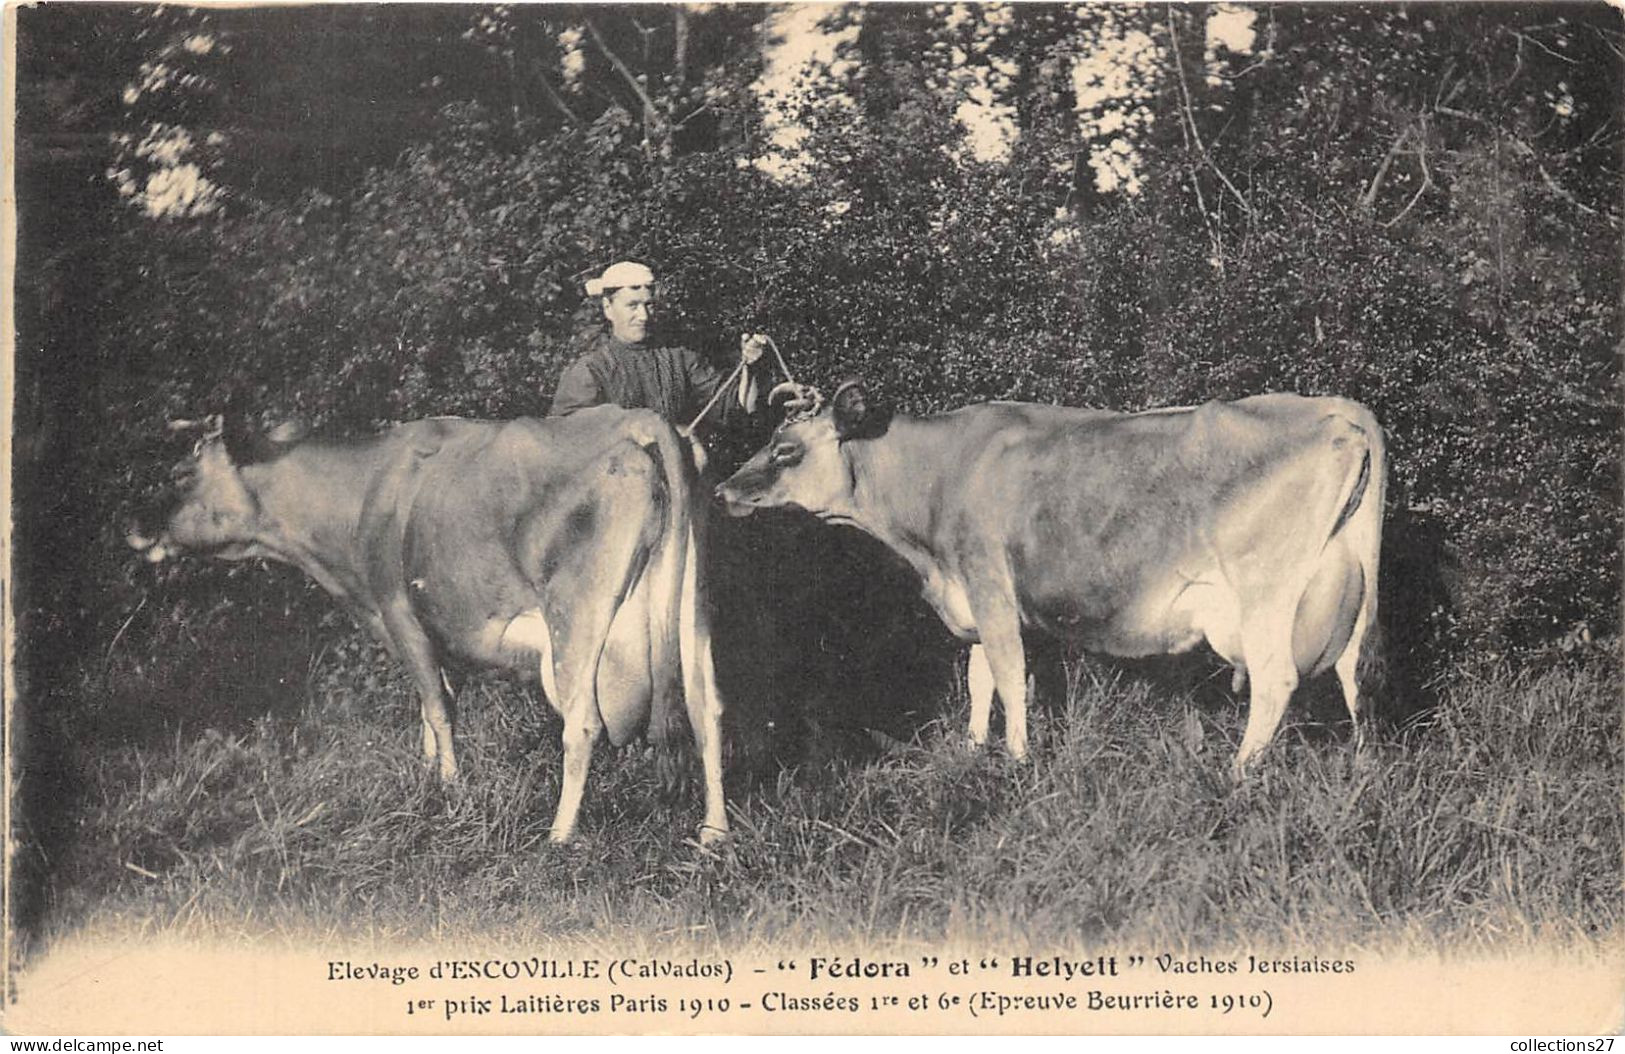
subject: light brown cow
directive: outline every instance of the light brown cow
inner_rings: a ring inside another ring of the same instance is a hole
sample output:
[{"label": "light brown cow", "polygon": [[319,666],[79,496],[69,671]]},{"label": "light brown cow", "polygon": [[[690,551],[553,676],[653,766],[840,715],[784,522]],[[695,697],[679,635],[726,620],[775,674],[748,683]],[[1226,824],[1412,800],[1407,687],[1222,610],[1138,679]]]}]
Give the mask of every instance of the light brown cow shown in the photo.
[{"label": "light brown cow", "polygon": [[447,418],[410,422],[366,440],[273,442],[219,418],[182,467],[179,489],[158,531],[132,530],[128,541],[153,561],[187,549],[225,559],[270,558],[303,569],[365,624],[409,670],[420,694],[424,754],[446,780],[458,775],[450,712],[441,670],[442,655],[540,678],[547,699],[563,718],[564,775],[551,838],[564,842],[574,829],[594,744],[601,731],[619,745],[647,727],[659,734],[681,690],[706,774],[702,842],[727,832],[721,770],[721,702],[716,687],[692,502],[694,471],[685,443],[653,412],[601,407],[559,419],[492,422]]},{"label": "light brown cow", "polygon": [[1007,750],[1018,759],[1027,753],[1024,629],[1035,629],[1117,656],[1179,653],[1204,641],[1252,682],[1248,724],[1233,766],[1237,777],[1272,738],[1299,679],[1334,667],[1358,735],[1361,700],[1355,671],[1374,621],[1386,468],[1382,430],[1368,409],[1344,399],[1268,394],[1232,402],[1131,414],[1014,403],[983,403],[929,418],[887,417],[871,408],[861,386],[849,381],[825,409],[789,417],[765,447],[717,490],[736,514],[760,507],[800,507],[831,523],[853,525],[887,544],[918,572],[924,595],[952,633],[970,644],[971,742],[985,743],[994,690],[1004,703]]}]

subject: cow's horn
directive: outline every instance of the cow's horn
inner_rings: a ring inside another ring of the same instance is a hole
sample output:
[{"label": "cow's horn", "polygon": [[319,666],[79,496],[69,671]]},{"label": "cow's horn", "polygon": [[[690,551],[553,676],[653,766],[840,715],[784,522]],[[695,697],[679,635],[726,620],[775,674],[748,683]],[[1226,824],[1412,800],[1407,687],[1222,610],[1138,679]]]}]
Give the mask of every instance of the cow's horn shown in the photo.
[{"label": "cow's horn", "polygon": [[781,399],[786,399],[785,406],[786,420],[799,419],[815,416],[821,409],[824,401],[820,390],[810,385],[803,385],[796,382],[786,381],[776,386],[769,394],[769,405],[774,405]]},{"label": "cow's horn", "polygon": [[223,429],[223,416],[219,414],[215,414],[199,419],[173,419],[166,422],[166,431],[176,433],[191,431],[203,431],[206,438],[214,438],[219,436]]}]

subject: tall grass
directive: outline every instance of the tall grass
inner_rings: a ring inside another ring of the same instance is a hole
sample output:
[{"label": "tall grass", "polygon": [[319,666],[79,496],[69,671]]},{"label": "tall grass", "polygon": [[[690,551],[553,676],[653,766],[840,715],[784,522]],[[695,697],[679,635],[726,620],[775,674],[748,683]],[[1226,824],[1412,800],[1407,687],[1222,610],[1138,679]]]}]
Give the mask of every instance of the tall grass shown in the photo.
[{"label": "tall grass", "polygon": [[1618,656],[1610,650],[1534,672],[1460,671],[1441,686],[1437,709],[1404,728],[1378,728],[1358,752],[1342,728],[1314,723],[1296,706],[1257,774],[1235,787],[1227,771],[1246,716],[1240,704],[1162,688],[1132,675],[1074,677],[1064,705],[1035,715],[1035,756],[1026,764],[964,749],[965,699],[948,697],[911,738],[730,782],[734,837],[716,852],[697,847],[698,788],[663,794],[659,761],[640,747],[598,750],[576,844],[560,849],[545,841],[559,784],[558,725],[533,694],[500,682],[475,682],[460,693],[460,784],[443,789],[422,766],[409,688],[375,649],[351,643],[313,663],[304,684],[287,686],[296,706],[233,726],[170,722],[162,734],[109,743],[85,728],[67,746],[81,791],[63,804],[74,830],[43,864],[48,896],[35,933],[46,940],[87,926],[150,935],[386,941],[467,937],[748,946],[762,941],[969,942],[1017,939],[1039,948],[1137,940],[1190,951],[1216,945],[1382,947],[1399,942],[1474,948],[1528,940],[1596,941],[1618,933],[1621,920],[1621,757]]}]

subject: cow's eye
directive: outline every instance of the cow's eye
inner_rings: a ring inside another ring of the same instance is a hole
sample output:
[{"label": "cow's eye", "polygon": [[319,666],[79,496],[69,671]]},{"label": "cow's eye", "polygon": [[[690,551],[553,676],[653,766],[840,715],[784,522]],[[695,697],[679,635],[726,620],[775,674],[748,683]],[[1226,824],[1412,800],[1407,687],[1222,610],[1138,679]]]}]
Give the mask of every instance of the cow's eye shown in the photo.
[{"label": "cow's eye", "polygon": [[798,463],[802,456],[802,448],[794,444],[780,444],[774,448],[771,454],[771,460],[774,465],[787,466]]}]

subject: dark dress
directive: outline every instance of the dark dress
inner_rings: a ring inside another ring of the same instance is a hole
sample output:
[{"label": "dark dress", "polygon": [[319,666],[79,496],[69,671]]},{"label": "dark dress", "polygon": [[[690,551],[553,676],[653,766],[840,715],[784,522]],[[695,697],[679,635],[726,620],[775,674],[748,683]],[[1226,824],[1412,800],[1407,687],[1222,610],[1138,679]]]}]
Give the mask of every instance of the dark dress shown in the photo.
[{"label": "dark dress", "polygon": [[[587,351],[562,373],[549,414],[558,416],[582,408],[608,403],[628,408],[651,408],[674,425],[687,426],[729,378],[697,353],[684,347],[628,345],[604,330],[591,337]],[[756,391],[754,381],[748,382],[747,405],[741,406],[734,380],[735,392],[723,393],[706,413],[705,423],[714,426],[731,426],[743,422],[754,407]]]}]

